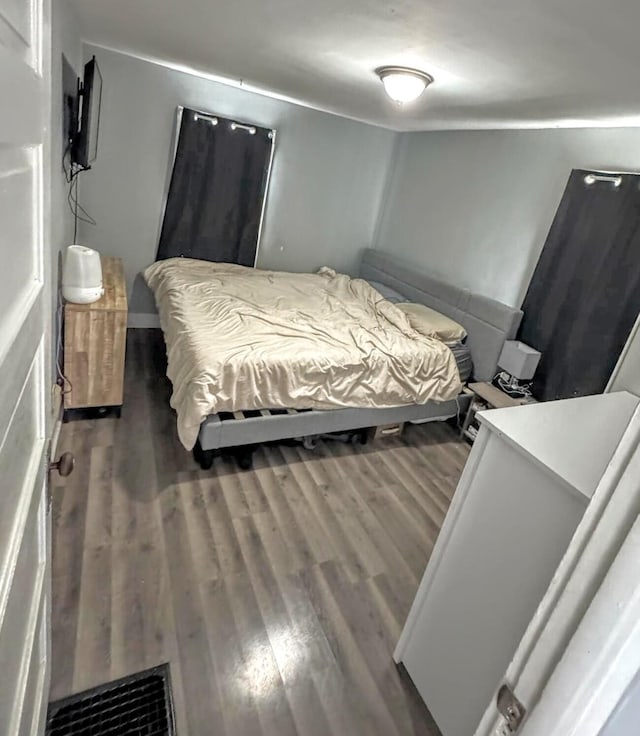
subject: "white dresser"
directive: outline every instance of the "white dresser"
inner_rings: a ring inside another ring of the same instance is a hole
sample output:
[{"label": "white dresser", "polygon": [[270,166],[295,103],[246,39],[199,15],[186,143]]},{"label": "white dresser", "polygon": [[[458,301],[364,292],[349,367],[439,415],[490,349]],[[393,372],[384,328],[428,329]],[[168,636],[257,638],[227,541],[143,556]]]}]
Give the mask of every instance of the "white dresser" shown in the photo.
[{"label": "white dresser", "polygon": [[581,517],[616,448],[639,401],[636,396],[624,392],[488,411],[480,414],[481,426],[397,647],[394,659],[403,663],[444,736],[472,736],[503,675],[541,599]]}]

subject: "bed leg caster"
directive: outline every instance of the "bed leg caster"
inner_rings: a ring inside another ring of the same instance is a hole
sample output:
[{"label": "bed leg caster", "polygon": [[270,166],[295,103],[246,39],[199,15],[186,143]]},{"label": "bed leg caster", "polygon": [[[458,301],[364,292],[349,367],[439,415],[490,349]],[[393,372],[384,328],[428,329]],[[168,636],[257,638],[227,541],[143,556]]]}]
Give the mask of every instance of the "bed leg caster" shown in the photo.
[{"label": "bed leg caster", "polygon": [[244,446],[237,448],[234,454],[239,467],[243,470],[250,470],[253,466],[253,454],[255,450],[255,446]]},{"label": "bed leg caster", "polygon": [[214,450],[202,450],[202,454],[201,458],[199,462],[202,470],[209,470],[212,468],[214,460]]},{"label": "bed leg caster", "polygon": [[214,450],[203,450],[198,439],[193,449],[193,455],[195,460],[200,466],[202,470],[210,470],[213,464],[215,452]]},{"label": "bed leg caster", "polygon": [[365,428],[352,434],[350,439],[352,444],[357,445],[355,444],[365,445],[368,443],[369,435],[369,429]]},{"label": "bed leg caster", "polygon": [[315,434],[310,436],[303,437],[302,441],[303,447],[307,450],[315,450],[317,447],[317,442],[318,438]]}]

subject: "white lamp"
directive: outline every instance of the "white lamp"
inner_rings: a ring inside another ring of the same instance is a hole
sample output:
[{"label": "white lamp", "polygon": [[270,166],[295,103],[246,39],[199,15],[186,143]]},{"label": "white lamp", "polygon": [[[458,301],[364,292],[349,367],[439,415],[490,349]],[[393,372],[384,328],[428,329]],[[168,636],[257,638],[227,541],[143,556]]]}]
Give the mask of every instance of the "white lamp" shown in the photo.
[{"label": "white lamp", "polygon": [[391,99],[400,104],[412,101],[416,99],[423,93],[427,86],[433,82],[433,77],[422,71],[406,67],[394,66],[385,66],[377,69],[376,72],[383,84],[387,94]]},{"label": "white lamp", "polygon": [[541,357],[541,353],[522,342],[514,340],[507,340],[504,344],[498,363],[499,368],[508,373],[515,379],[526,381],[532,379],[534,375]]},{"label": "white lamp", "polygon": [[102,272],[100,254],[96,251],[80,245],[70,245],[67,249],[63,268],[62,285],[62,293],[65,300],[74,303],[85,304],[94,302],[101,298],[104,292],[102,278]]}]

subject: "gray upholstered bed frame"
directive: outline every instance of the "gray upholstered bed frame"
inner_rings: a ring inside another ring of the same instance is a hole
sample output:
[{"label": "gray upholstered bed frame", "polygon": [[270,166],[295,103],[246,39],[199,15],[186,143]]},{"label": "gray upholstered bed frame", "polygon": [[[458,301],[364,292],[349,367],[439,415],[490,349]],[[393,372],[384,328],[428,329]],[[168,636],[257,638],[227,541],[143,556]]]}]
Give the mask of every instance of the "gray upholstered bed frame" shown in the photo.
[{"label": "gray upholstered bed frame", "polygon": [[388,253],[367,249],[362,256],[359,274],[362,279],[379,281],[406,295],[413,301],[424,304],[448,316],[463,325],[468,333],[467,342],[472,355],[474,367],[473,378],[478,381],[490,381],[496,373],[497,363],[505,340],[514,338],[522,318],[522,312],[491,299],[452,285],[430,275],[426,272]]},{"label": "gray upholstered bed frame", "polygon": [[[193,452],[203,468],[210,467],[214,450],[225,447],[251,446],[262,442],[366,428],[405,421],[431,421],[448,419],[465,410],[468,403],[468,397],[462,394],[455,400],[439,403],[435,402],[384,409],[339,409],[326,411],[312,410],[272,410],[226,413],[211,415],[202,423],[196,448]],[[491,380],[496,371],[498,358],[505,340],[514,338],[522,317],[521,311],[435,278],[424,271],[388,253],[367,249],[362,256],[359,273],[361,278],[383,283],[406,295],[413,301],[427,305],[461,323],[467,329],[467,339],[474,363],[474,379],[480,381]],[[241,457],[241,465],[250,465],[250,453]]]}]

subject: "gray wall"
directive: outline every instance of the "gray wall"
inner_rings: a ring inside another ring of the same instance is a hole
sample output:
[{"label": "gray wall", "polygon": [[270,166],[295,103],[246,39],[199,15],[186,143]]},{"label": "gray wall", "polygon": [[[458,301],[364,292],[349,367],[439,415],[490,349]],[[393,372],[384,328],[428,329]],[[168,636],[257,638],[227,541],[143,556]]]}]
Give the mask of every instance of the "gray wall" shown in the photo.
[{"label": "gray wall", "polygon": [[[92,170],[82,175],[80,186],[81,203],[98,222],[97,227],[81,226],[79,239],[87,245],[124,259],[131,300],[130,313],[155,313],[154,303],[138,275],[155,257],[175,123],[176,106],[183,105],[277,128],[276,151],[258,263],[259,267],[306,272],[326,264],[347,272],[354,270],[360,249],[371,245],[396,137],[392,132],[312,110],[174,70],[113,51],[85,46],[85,57],[96,54],[104,80],[103,99],[98,158]],[[133,319],[133,323],[144,324],[144,320]]]},{"label": "gray wall", "polygon": [[606,390],[611,392],[622,391],[627,391],[637,396],[640,396],[640,316],[636,322],[631,332],[624,349],[618,360],[618,362]]},{"label": "gray wall", "polygon": [[627,691],[617,706],[612,715],[599,736],[633,736],[638,733],[640,721],[640,672],[638,672],[632,682],[629,686]]},{"label": "gray wall", "polygon": [[[67,0],[56,0],[52,5],[52,29],[51,58],[52,88],[51,113],[51,267],[53,306],[53,321],[54,349],[52,353],[55,361],[55,347],[59,333],[59,326],[56,317],[56,309],[60,275],[59,268],[61,253],[73,240],[73,217],[67,201],[68,186],[63,173],[62,164],[64,149],[63,135],[62,64],[62,53],[79,74],[81,69],[83,52],[79,27]],[[55,363],[51,368],[51,375],[55,377]]]},{"label": "gray wall", "polygon": [[472,131],[412,133],[401,136],[376,244],[379,249],[395,252],[429,268],[437,275],[513,306],[520,305],[572,168],[584,168],[640,171],[640,129],[557,129],[551,130]]}]

